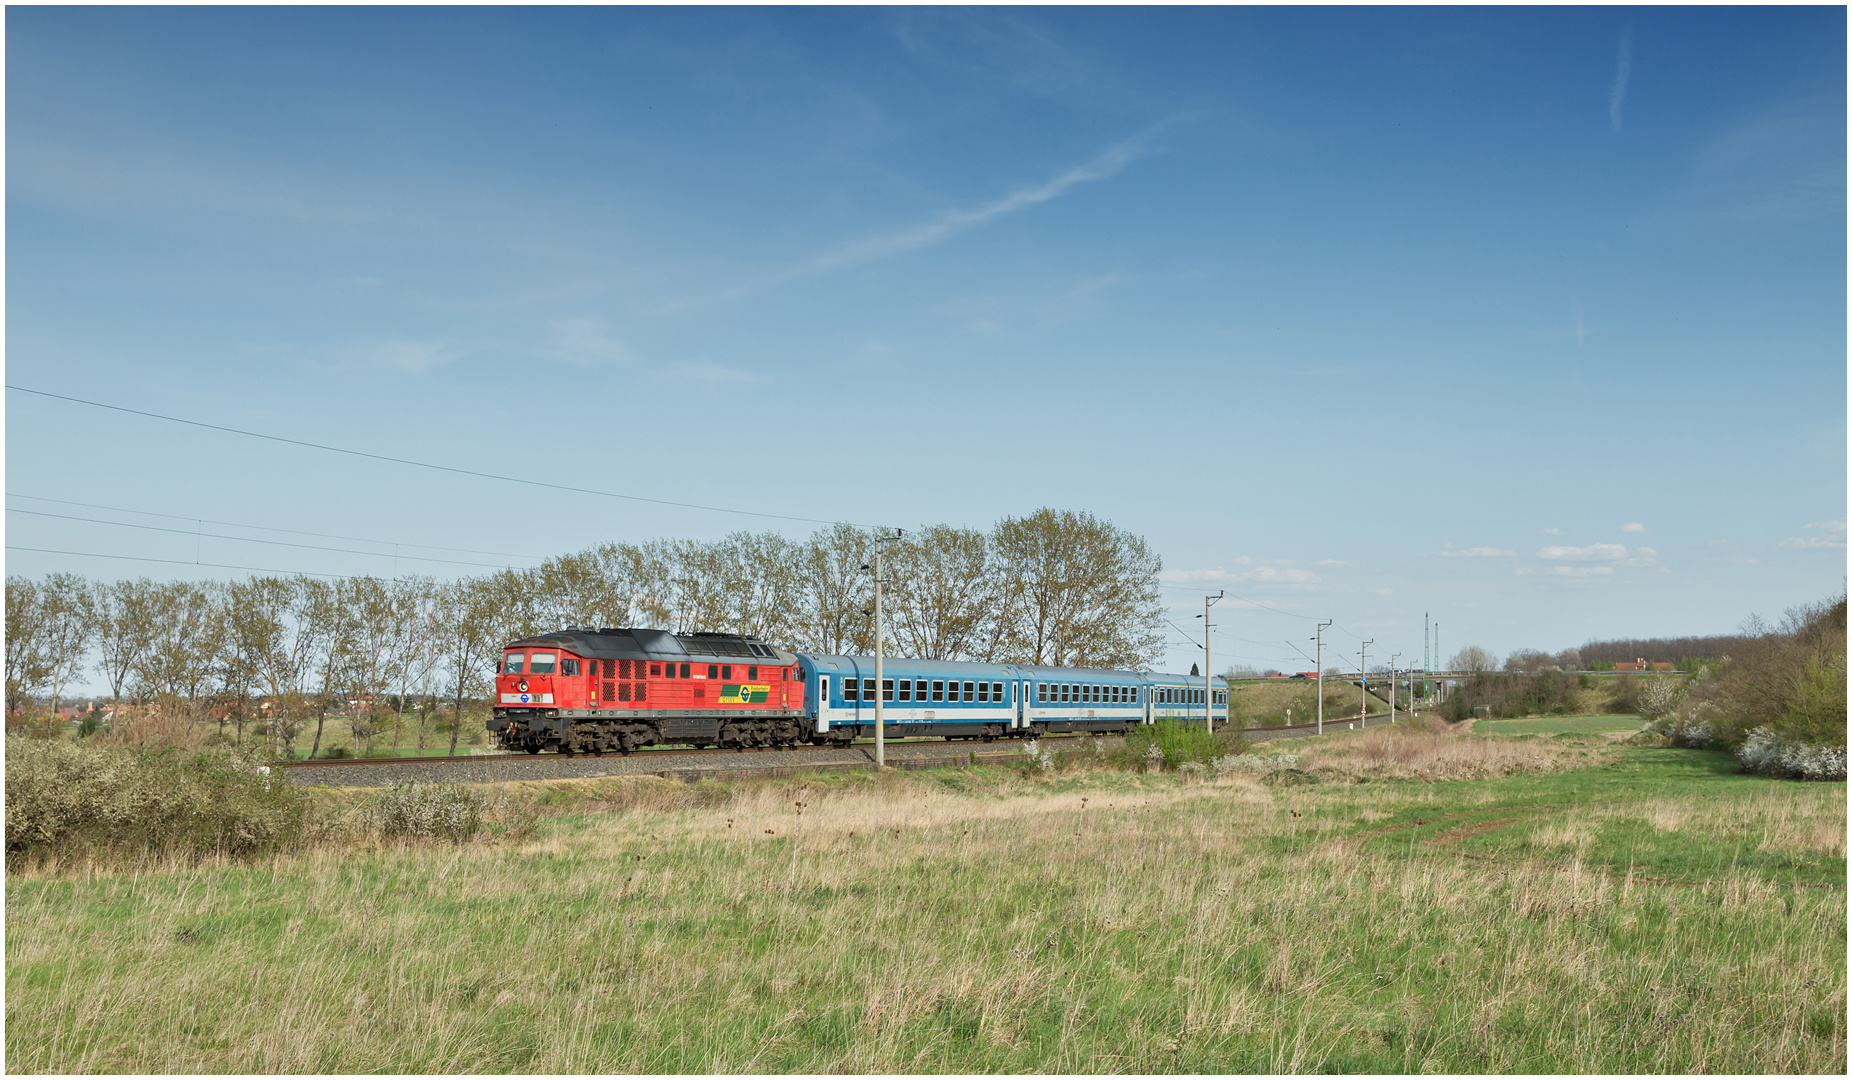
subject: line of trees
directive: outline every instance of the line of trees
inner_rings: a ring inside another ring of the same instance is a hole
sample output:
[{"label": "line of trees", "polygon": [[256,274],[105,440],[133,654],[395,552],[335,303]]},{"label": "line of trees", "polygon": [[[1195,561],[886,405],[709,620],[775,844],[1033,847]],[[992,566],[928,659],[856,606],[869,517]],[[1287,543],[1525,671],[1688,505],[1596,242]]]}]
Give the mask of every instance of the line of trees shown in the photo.
[{"label": "line of trees", "polygon": [[[421,748],[427,715],[441,700],[449,704],[452,753],[465,706],[487,691],[500,646],[516,638],[571,626],[649,626],[673,630],[743,633],[812,653],[860,653],[873,649],[871,542],[868,532],[840,525],[799,541],[772,534],[737,533],[715,542],[672,540],[609,544],[548,560],[539,566],[456,580],[255,576],[226,582],[93,581],[73,574],[7,578],[5,688],[8,717],[22,716],[43,695],[53,709],[91,663],[114,700],[217,719],[244,742],[246,724],[261,718],[281,749],[314,724],[311,754],[319,750],[326,718],[359,702],[351,723],[357,744],[386,728],[402,731],[408,707],[417,710]],[[907,535],[885,550],[888,651],[917,658],[1135,668],[1149,666],[1162,653],[1159,559],[1140,538],[1085,513],[1044,509],[982,531],[937,524]]]},{"label": "line of trees", "polygon": [[1638,639],[1622,639],[1588,642],[1578,650],[1580,657],[1594,670],[1611,670],[1614,664],[1644,659],[1650,663],[1670,663],[1683,670],[1695,670],[1703,662],[1742,655],[1756,639],[1754,633],[1670,638]]}]

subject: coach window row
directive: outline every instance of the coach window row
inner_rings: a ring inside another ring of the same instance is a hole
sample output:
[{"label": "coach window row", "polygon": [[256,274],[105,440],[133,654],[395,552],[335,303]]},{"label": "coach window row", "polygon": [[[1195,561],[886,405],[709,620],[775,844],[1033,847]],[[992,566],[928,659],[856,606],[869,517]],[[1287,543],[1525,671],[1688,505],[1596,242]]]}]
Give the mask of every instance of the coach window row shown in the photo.
[{"label": "coach window row", "polygon": [[[983,703],[1005,703],[1008,699],[1004,683],[933,680],[882,679],[882,701],[887,702],[956,702],[961,701]],[[850,702],[860,701],[873,702],[875,698],[875,679],[860,679],[845,677],[842,681],[842,700]]]},{"label": "coach window row", "polygon": [[1044,683],[1037,686],[1037,703],[1088,703],[1111,704],[1138,704],[1140,700],[1139,688],[1130,686],[1107,684],[1052,684]]},{"label": "coach window row", "polygon": [[[1203,704],[1203,690],[1194,688],[1170,688],[1159,690],[1157,704]],[[1216,690],[1214,694],[1214,701],[1217,706],[1227,705],[1227,690]]]}]

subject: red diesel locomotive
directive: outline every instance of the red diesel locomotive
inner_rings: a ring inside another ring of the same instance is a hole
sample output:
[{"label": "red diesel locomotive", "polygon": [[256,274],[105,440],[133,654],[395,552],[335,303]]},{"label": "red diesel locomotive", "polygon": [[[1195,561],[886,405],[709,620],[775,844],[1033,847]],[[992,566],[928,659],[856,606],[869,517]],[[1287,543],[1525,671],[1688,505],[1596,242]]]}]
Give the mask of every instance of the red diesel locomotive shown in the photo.
[{"label": "red diesel locomotive", "polygon": [[713,633],[677,634],[642,628],[571,629],[522,639],[505,646],[495,679],[495,701],[489,726],[504,748],[537,753],[543,749],[598,754],[666,743],[728,747],[791,745],[806,739],[804,692],[796,655],[750,637]]}]

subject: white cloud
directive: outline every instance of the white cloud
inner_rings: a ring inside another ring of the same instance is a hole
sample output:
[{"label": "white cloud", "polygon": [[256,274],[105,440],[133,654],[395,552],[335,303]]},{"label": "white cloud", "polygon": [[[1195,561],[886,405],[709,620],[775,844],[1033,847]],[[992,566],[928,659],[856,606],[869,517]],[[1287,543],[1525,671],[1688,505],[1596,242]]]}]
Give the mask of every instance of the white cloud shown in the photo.
[{"label": "white cloud", "polygon": [[1638,522],[1629,522],[1619,527],[1619,531],[1626,533],[1645,533],[1647,530],[1643,524]]},{"label": "white cloud", "polygon": [[1846,523],[1843,519],[1811,523],[1803,526],[1803,530],[1812,531],[1815,535],[1789,537],[1781,541],[1777,546],[1784,549],[1799,550],[1846,549]]},{"label": "white cloud", "polygon": [[347,362],[417,374],[421,374],[460,358],[461,351],[441,341],[424,342],[401,340],[366,342],[339,347],[334,350],[336,357]]},{"label": "white cloud", "polygon": [[[1279,565],[1259,565],[1247,570],[1233,571],[1221,568],[1166,571],[1161,574],[1162,579],[1173,584],[1233,584],[1247,582],[1256,582],[1270,584],[1308,584],[1322,582],[1321,576],[1311,572]],[[1244,556],[1229,561],[1239,564],[1257,561]],[[1284,560],[1266,560],[1278,564]]]},{"label": "white cloud", "polygon": [[1516,552],[1512,550],[1489,547],[1477,547],[1466,549],[1446,549],[1437,554],[1443,557],[1516,557]]},{"label": "white cloud", "polygon": [[1635,550],[1639,556],[1649,559],[1656,559],[1658,555],[1656,549],[1649,547],[1641,546]]},{"label": "white cloud", "polygon": [[1544,535],[1557,536],[1565,535],[1562,529],[1554,527],[1550,527],[1540,530],[1540,533]]},{"label": "white cloud", "polygon": [[582,366],[628,361],[630,356],[623,342],[608,334],[604,321],[599,319],[574,317],[553,320],[550,326],[555,338],[555,352],[558,358],[566,362]]},{"label": "white cloud", "polygon": [[692,380],[710,384],[743,384],[763,382],[762,377],[742,369],[705,361],[673,363],[666,371],[672,377]]},{"label": "white cloud", "polygon": [[1617,562],[1626,560],[1630,554],[1625,546],[1617,544],[1596,543],[1585,547],[1567,546],[1547,546],[1537,552],[1536,558],[1551,561],[1598,561]]},{"label": "white cloud", "polygon": [[1575,578],[1600,577],[1613,575],[1615,571],[1611,566],[1581,567],[1559,566],[1550,567],[1550,572],[1553,576]]}]

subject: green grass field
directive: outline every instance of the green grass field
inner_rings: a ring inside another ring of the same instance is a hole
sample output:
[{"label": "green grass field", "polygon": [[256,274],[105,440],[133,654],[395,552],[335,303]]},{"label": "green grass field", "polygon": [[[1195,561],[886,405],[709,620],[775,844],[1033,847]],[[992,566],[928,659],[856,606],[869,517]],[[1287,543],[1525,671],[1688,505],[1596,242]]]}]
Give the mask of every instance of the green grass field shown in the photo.
[{"label": "green grass field", "polygon": [[1533,717],[1514,719],[1483,719],[1475,722],[1474,730],[1482,734],[1503,735],[1574,733],[1583,734],[1607,732],[1635,732],[1641,729],[1641,720],[1638,716],[1604,715]]},{"label": "green grass field", "polygon": [[[694,1072],[1845,1072],[1846,951],[1845,785],[1783,783],[1738,775],[1725,755],[1584,743],[1562,758],[1564,740],[1524,737],[1494,750],[1531,754],[1547,771],[1436,782],[1398,780],[1372,766],[1345,778],[1311,766],[1320,743],[1295,744],[1308,769],[1266,782],[1093,772],[1031,776],[1003,767],[691,786],[652,778],[545,785],[550,816],[530,840],[450,847],[330,849],[254,865],[8,877],[6,1066],[13,1072],[377,1071]],[[1335,754],[1373,739],[1389,747],[1391,735],[1356,733],[1322,741]]]}]

